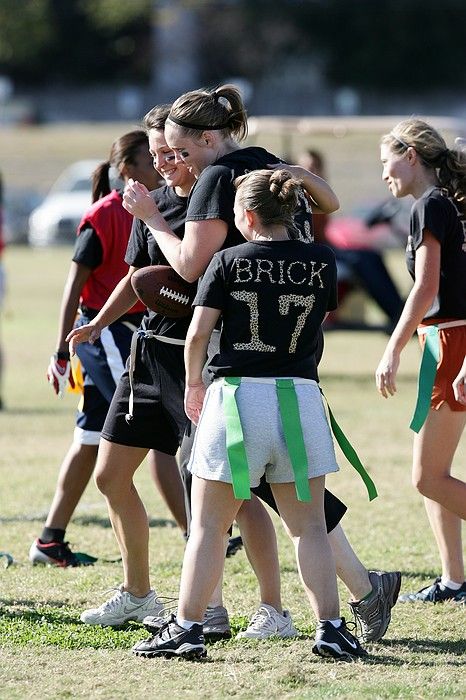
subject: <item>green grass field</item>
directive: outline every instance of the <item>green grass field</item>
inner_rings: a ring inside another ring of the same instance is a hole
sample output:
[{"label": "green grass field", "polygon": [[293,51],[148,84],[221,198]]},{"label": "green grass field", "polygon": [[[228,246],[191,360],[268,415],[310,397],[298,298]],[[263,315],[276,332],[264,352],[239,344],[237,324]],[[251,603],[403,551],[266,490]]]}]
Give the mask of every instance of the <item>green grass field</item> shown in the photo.
[{"label": "green grass field", "polygon": [[[76,398],[70,395],[58,401],[46,383],[45,370],[55,342],[58,308],[71,250],[67,249],[38,250],[10,248],[5,256],[9,280],[9,296],[1,326],[6,358],[5,391],[6,411],[0,413],[0,548],[13,554],[15,565],[0,569],[0,698],[224,698],[465,698],[465,610],[452,605],[395,607],[391,626],[383,642],[369,646],[369,660],[352,664],[325,663],[310,653],[315,622],[301,590],[290,544],[278,526],[284,600],[302,636],[298,640],[259,642],[229,641],[210,647],[206,663],[135,659],[127,650],[146,633],[136,625],[117,631],[87,627],[78,622],[81,610],[104,601],[106,590],[121,583],[120,563],[97,563],[94,567],[65,570],[30,566],[27,556],[32,539],[39,534],[53,494],[58,467],[72,436]],[[328,333],[320,379],[336,415],[353,442],[377,484],[380,497],[368,505],[361,480],[342,457],[340,473],[329,478],[330,487],[350,505],[344,526],[358,553],[369,568],[401,569],[404,591],[424,586],[439,570],[439,561],[420,498],[410,486],[411,435],[407,427],[414,400],[418,349],[414,340],[404,352],[397,397],[385,402],[374,389],[373,372],[387,339],[380,333]],[[159,498],[143,464],[136,478],[150,517],[152,583],[161,595],[176,595],[184,542]],[[119,555],[102,497],[90,483],[66,534],[74,547],[105,559]],[[240,628],[257,606],[257,586],[243,551],[226,561],[225,598],[235,630]],[[456,457],[458,473],[465,476],[466,453],[464,441]],[[350,616],[345,588],[341,587],[342,614]]]}]

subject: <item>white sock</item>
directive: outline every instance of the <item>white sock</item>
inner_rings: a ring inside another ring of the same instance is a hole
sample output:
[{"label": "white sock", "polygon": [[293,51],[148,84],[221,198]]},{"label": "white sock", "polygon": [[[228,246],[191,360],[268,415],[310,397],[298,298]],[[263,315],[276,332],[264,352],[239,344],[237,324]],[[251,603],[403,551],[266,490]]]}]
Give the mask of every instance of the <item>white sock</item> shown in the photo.
[{"label": "white sock", "polygon": [[136,603],[146,599],[152,595],[154,591],[150,590],[145,596],[142,596],[140,597],[128,592],[130,597],[130,599],[131,601]]},{"label": "white sock", "polygon": [[441,578],[440,585],[441,588],[444,589],[447,587],[453,590],[458,590],[462,587],[462,583],[458,583],[448,579],[442,576]]},{"label": "white sock", "polygon": [[176,623],[181,627],[186,630],[190,630],[195,624],[200,625],[202,625],[202,622],[183,619],[177,615],[176,618]]},{"label": "white sock", "polygon": [[335,619],[321,620],[319,621],[321,622],[325,622],[327,621],[331,623],[335,628],[339,628],[340,627],[342,623],[342,619],[340,618]]}]

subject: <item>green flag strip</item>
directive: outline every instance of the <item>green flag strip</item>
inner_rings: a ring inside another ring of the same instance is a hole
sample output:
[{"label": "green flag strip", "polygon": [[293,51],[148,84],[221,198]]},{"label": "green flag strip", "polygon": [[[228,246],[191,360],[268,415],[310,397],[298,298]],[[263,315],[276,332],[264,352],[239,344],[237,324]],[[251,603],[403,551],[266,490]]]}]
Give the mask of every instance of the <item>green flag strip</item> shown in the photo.
[{"label": "green flag strip", "polygon": [[235,395],[237,389],[241,382],[241,377],[225,377],[222,389],[223,408],[225,417],[226,433],[226,443],[228,459],[231,469],[233,490],[236,499],[241,500],[247,500],[251,498],[249,474],[248,462],[245,447],[242,427]]},{"label": "green flag strip", "polygon": [[375,485],[362,463],[358,455],[346,436],[335,419],[327,399],[321,390],[322,396],[324,397],[327,404],[331,428],[334,435],[345,457],[360,475],[366,487],[369,498],[369,501],[375,499],[378,495]]},{"label": "green flag strip", "polygon": [[416,404],[410,427],[414,432],[418,433],[422,427],[427,417],[430,407],[432,392],[436,374],[440,351],[439,346],[438,325],[432,325],[424,328],[422,330],[426,337],[420,366],[418,382],[418,391]]},{"label": "green flag strip", "polygon": [[279,407],[284,436],[295,478],[295,485],[298,501],[307,502],[311,501],[308,472],[308,462],[300,417],[298,401],[294,384],[293,379],[276,379],[276,388]]}]

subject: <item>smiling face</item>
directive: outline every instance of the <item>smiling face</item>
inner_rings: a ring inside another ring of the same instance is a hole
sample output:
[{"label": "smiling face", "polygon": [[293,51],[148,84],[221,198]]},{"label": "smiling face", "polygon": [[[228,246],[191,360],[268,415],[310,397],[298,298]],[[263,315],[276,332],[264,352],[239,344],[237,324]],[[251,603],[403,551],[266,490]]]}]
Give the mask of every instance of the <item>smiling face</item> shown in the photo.
[{"label": "smiling face", "polygon": [[180,194],[188,193],[194,182],[194,177],[183,162],[176,159],[174,152],[168,147],[163,130],[151,129],[148,133],[150,153],[152,160],[153,167],[162,177],[168,186],[181,190]]},{"label": "smiling face", "polygon": [[213,163],[218,157],[218,144],[217,146],[211,132],[200,132],[198,140],[190,137],[183,135],[183,130],[176,125],[167,120],[165,128],[165,134],[166,142],[176,155],[176,163],[184,163],[196,178],[209,165]]},{"label": "smiling face", "polygon": [[413,166],[413,160],[410,148],[401,154],[395,154],[387,143],[381,144],[381,160],[383,167],[382,178],[387,184],[393,196],[397,198],[401,198],[412,193],[415,172]]}]

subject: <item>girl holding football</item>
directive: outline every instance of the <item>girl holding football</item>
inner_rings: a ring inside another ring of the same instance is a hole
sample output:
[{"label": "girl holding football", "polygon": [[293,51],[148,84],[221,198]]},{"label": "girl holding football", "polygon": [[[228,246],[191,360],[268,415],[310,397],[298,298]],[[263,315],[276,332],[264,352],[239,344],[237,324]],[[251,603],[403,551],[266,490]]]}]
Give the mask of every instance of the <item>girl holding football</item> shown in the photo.
[{"label": "girl holding football", "polygon": [[[247,135],[247,118],[239,92],[234,86],[225,85],[213,90],[197,90],[181,96],[173,104],[166,122],[165,135],[168,144],[174,151],[177,163],[184,163],[197,178],[189,199],[183,240],[175,236],[143,186],[135,181],[129,182],[124,194],[124,207],[145,222],[171,266],[186,280],[193,281],[203,274],[213,255],[218,251],[241,243],[243,239],[234,222],[235,178],[253,170],[266,168],[280,159],[260,147],[241,148],[239,142]],[[328,529],[337,564],[338,573],[350,590],[353,598],[352,607],[362,625],[364,641],[375,641],[384,635],[390,620],[390,611],[396,600],[400,584],[400,573],[368,572],[356,556],[338,523],[342,515],[341,503],[336,499],[326,510]],[[294,219],[296,224],[289,236],[310,242],[312,238],[312,210],[330,213],[338,207],[338,200],[328,184],[319,177],[298,166],[287,166],[294,177],[299,178],[307,194],[299,190],[299,202]],[[282,610],[261,605],[251,624],[250,636],[261,637],[279,633],[282,626],[286,631],[289,621],[284,618]],[[314,361],[316,366],[322,349],[322,334],[315,338]],[[208,356],[217,353],[219,332],[213,332]],[[274,503],[268,488],[269,502]]]}]

